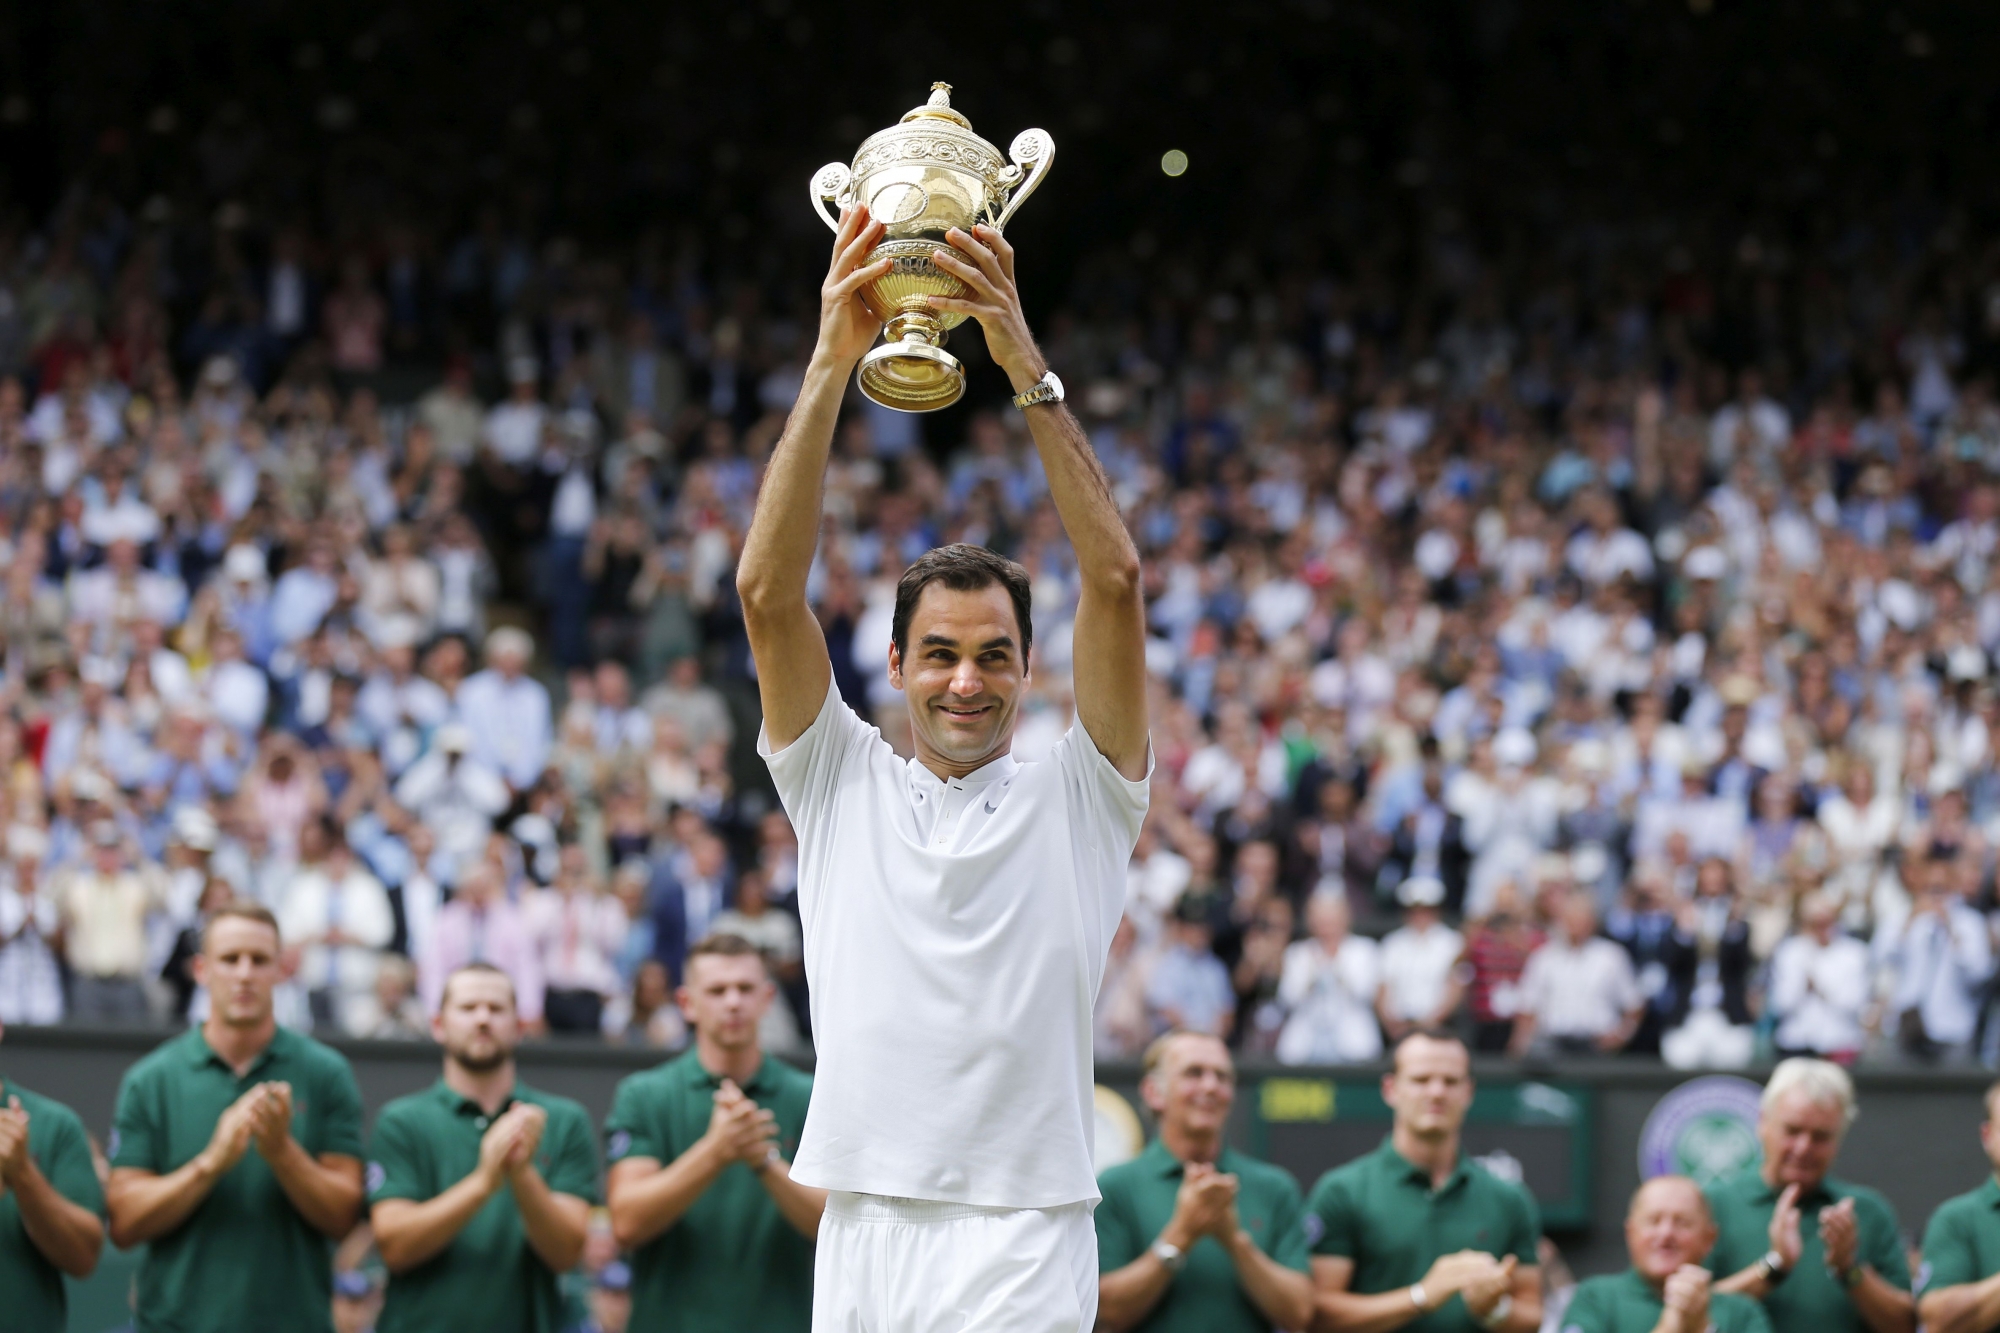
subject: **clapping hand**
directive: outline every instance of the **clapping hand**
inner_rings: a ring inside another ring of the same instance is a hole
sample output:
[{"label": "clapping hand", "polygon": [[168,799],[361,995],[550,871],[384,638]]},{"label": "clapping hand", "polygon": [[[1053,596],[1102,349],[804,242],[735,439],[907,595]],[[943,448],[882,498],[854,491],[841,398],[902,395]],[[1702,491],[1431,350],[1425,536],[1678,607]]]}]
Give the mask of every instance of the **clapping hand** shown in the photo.
[{"label": "clapping hand", "polygon": [[29,1146],[29,1114],[21,1106],[17,1097],[10,1096],[6,1108],[0,1111],[0,1185],[11,1187],[17,1182],[20,1174],[30,1160]]},{"label": "clapping hand", "polygon": [[[1484,1287],[1493,1283],[1502,1266],[1489,1253],[1473,1250],[1463,1250],[1441,1256],[1433,1262],[1420,1283],[1431,1310],[1438,1308],[1454,1294],[1471,1291],[1475,1286]],[[1497,1292],[1492,1299],[1497,1303]]]},{"label": "clapping hand", "polygon": [[1802,1253],[1803,1245],[1800,1230],[1800,1214],[1797,1204],[1799,1187],[1795,1184],[1786,1187],[1777,1200],[1768,1229],[1768,1237],[1771,1248],[1780,1255],[1788,1269],[1797,1263]]},{"label": "clapping hand", "polygon": [[1851,1196],[1820,1212],[1818,1222],[1819,1234],[1823,1243],[1826,1267],[1833,1274],[1844,1277],[1856,1264],[1859,1246],[1859,1229]]},{"label": "clapping hand", "polygon": [[1682,1266],[1668,1277],[1663,1290],[1664,1306],[1675,1314],[1682,1333],[1701,1333],[1708,1327],[1712,1274],[1696,1263]]},{"label": "clapping hand", "polygon": [[218,1177],[233,1169],[249,1149],[257,1128],[257,1109],[265,1097],[265,1085],[259,1084],[247,1090],[222,1113],[203,1152],[207,1159],[210,1173]]},{"label": "clapping hand", "polygon": [[1226,1240],[1236,1230],[1235,1207],[1239,1180],[1235,1175],[1219,1172],[1209,1163],[1192,1162],[1185,1165],[1182,1182],[1177,1193],[1175,1212],[1171,1225],[1184,1235],[1189,1246],[1204,1235]]},{"label": "clapping hand", "polygon": [[1464,1303],[1474,1315],[1483,1319],[1489,1316],[1503,1298],[1512,1292],[1517,1261],[1513,1255],[1507,1255],[1491,1266],[1491,1270],[1468,1281],[1462,1291]]},{"label": "clapping hand", "polygon": [[283,1149],[290,1137],[292,1110],[292,1090],[288,1082],[269,1082],[257,1086],[252,1092],[262,1094],[249,1107],[257,1149],[268,1161]]},{"label": "clapping hand", "polygon": [[504,1159],[505,1169],[510,1176],[532,1167],[547,1120],[546,1110],[538,1105],[518,1102],[504,1114],[516,1117],[518,1124],[514,1140]]},{"label": "clapping hand", "polygon": [[732,1080],[724,1079],[716,1092],[708,1134],[726,1162],[739,1162],[754,1168],[761,1168],[775,1151],[776,1126],[774,1114],[751,1100]]}]

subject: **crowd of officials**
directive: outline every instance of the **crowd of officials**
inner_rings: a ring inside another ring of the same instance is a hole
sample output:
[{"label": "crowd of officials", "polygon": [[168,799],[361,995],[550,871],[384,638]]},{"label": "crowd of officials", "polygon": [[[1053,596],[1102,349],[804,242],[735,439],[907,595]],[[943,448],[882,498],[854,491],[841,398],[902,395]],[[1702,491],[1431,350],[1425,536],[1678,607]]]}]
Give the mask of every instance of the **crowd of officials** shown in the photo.
[{"label": "crowd of officials", "polygon": [[[353,1070],[336,1050],[276,1022],[284,936],[262,905],[234,900],[209,915],[193,967],[211,1002],[203,1023],[164,1043],[128,1071],[102,1154],[73,1111],[7,1079],[0,1089],[0,1285],[10,1327],[34,1333],[65,1328],[64,1276],[87,1277],[106,1243],[147,1246],[132,1297],[138,1329],[501,1330],[803,1330],[811,1326],[814,1244],[827,1195],[789,1178],[812,1079],[763,1050],[759,1021],[779,994],[766,958],[741,936],[715,935],[691,948],[678,1001],[697,1035],[691,1051],[621,1083],[600,1137],[579,1103],[529,1087],[514,1068],[523,1025],[512,980],[492,963],[466,963],[447,977],[430,1030],[443,1056],[436,1084],[382,1106],[367,1135]],[[1468,1045],[1455,1034],[1419,1028],[1398,1041],[1381,1086],[1393,1123],[1380,1147],[1328,1170],[1305,1195],[1291,1175],[1224,1142],[1236,1085],[1231,1051],[1213,1035],[1177,1030],[1149,1046],[1141,1090],[1158,1132],[1142,1153],[1100,1175],[1098,1328],[1111,1330],[1486,1333],[1909,1333],[1976,1333],[2000,1318],[2000,1134],[1992,1088],[1980,1133],[1996,1176],[1933,1214],[1918,1259],[1906,1253],[1894,1209],[1878,1190],[1830,1174],[1857,1108],[1849,1074],[1832,1062],[1795,1056],[1773,1070],[1760,1101],[1758,1163],[1708,1182],[1660,1175],[1638,1188],[1624,1223],[1631,1268],[1576,1283],[1542,1234],[1533,1197],[1463,1152],[1459,1135],[1474,1093]]]}]

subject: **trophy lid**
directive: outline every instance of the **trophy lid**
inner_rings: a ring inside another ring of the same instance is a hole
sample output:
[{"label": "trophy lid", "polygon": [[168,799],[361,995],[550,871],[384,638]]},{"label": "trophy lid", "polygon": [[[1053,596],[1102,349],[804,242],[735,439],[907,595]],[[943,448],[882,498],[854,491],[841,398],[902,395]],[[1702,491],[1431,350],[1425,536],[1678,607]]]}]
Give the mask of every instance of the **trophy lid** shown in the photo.
[{"label": "trophy lid", "polygon": [[950,106],[951,84],[943,82],[936,82],[931,85],[932,91],[926,104],[912,109],[902,117],[900,123],[907,123],[920,119],[940,119],[949,121],[964,129],[970,130],[970,124],[967,118]]}]

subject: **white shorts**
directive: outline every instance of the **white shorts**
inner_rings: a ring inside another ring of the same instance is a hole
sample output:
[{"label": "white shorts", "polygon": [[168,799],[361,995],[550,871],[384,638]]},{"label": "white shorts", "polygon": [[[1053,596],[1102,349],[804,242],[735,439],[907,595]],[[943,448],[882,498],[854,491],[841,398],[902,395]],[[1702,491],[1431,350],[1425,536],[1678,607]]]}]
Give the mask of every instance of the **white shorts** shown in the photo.
[{"label": "white shorts", "polygon": [[1046,1209],[1005,1209],[835,1191],[830,1193],[816,1243],[813,1333],[1092,1333],[1098,1304],[1098,1253],[1090,1201]]}]

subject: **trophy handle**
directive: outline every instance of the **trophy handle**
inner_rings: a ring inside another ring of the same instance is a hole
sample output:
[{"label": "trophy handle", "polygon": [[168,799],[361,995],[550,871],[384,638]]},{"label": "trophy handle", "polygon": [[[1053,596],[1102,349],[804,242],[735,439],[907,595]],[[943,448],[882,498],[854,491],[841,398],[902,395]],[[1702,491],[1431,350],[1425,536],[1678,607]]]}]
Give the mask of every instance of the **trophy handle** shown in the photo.
[{"label": "trophy handle", "polygon": [[1003,230],[1007,222],[1024,201],[1038,188],[1052,161],[1055,149],[1052,137],[1042,129],[1028,129],[1016,136],[1008,151],[1013,164],[1001,171],[998,182],[1004,187],[1013,187],[1011,196],[993,224],[996,230]]},{"label": "trophy handle", "polygon": [[[838,210],[851,202],[852,175],[848,166],[839,162],[830,162],[814,173],[810,183],[810,193],[815,214],[821,217],[837,235],[840,225]],[[835,212],[829,212],[825,206],[830,202],[835,205]]]}]

